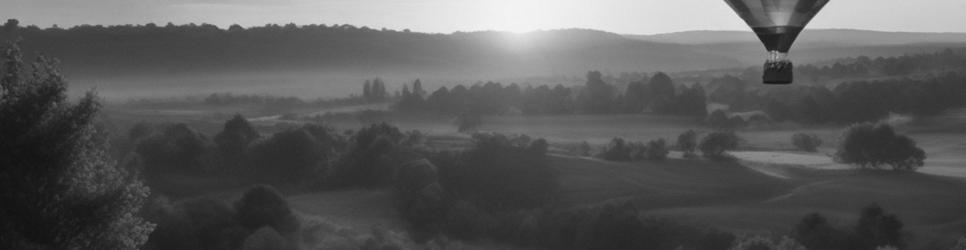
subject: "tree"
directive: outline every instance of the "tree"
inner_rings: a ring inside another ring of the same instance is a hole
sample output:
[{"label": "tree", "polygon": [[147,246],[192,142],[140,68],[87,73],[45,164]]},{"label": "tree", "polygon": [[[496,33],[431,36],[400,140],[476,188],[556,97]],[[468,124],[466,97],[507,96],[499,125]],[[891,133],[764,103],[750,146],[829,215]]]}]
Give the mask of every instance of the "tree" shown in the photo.
[{"label": "tree", "polygon": [[456,123],[458,130],[458,132],[463,133],[471,132],[475,130],[482,125],[482,116],[472,113],[463,113],[458,115],[456,119]]},{"label": "tree", "polygon": [[0,209],[0,248],[7,249],[43,248],[56,249],[138,249],[146,240],[154,226],[136,215],[150,191],[135,175],[118,167],[107,152],[107,136],[95,123],[101,105],[93,93],[89,92],[75,105],[67,100],[66,83],[54,60],[43,57],[36,59],[30,75],[22,61],[19,47],[14,43],[3,49],[0,72],[0,150],[0,183],[0,200],[4,201]]},{"label": "tree", "polygon": [[244,160],[249,144],[259,138],[259,134],[250,124],[247,119],[238,114],[237,113],[234,117],[226,122],[222,131],[214,137],[214,141],[225,156],[229,159],[235,159]]},{"label": "tree", "polygon": [[662,137],[662,139],[652,140],[648,142],[645,151],[645,158],[648,160],[665,160],[669,152],[666,142]]},{"label": "tree", "polygon": [[245,227],[251,230],[255,230],[264,227],[270,227],[276,231],[284,235],[292,235],[298,231],[299,227],[299,222],[290,208],[288,203],[282,195],[272,187],[264,185],[260,185],[251,188],[246,191],[240,200],[237,201],[234,206],[238,216],[237,220]]},{"label": "tree", "polygon": [[792,144],[801,150],[809,152],[816,152],[818,147],[822,144],[822,140],[818,136],[814,134],[801,133],[797,133],[791,136]]},{"label": "tree", "polygon": [[897,134],[891,126],[887,124],[862,123],[850,126],[843,134],[843,139],[836,152],[835,157],[838,162],[857,165],[863,168],[877,168],[883,165],[889,165],[895,170],[913,170],[924,165],[925,153],[923,149],[919,148],[913,140],[906,136]]},{"label": "tree", "polygon": [[740,139],[733,131],[721,131],[717,132],[714,132],[704,137],[699,147],[705,157],[716,159],[721,159],[724,157],[727,150],[732,150],[737,148],[740,141]]},{"label": "tree", "polygon": [[682,152],[683,152],[685,157],[690,157],[694,156],[698,143],[697,141],[698,137],[698,133],[693,130],[688,130],[678,136],[677,141],[677,145]]},{"label": "tree", "polygon": [[892,246],[904,249],[905,243],[902,237],[902,231],[903,225],[896,215],[892,214],[886,214],[881,206],[876,204],[872,204],[863,208],[858,222],[855,229],[859,242],[863,249],[873,249],[884,246]]}]

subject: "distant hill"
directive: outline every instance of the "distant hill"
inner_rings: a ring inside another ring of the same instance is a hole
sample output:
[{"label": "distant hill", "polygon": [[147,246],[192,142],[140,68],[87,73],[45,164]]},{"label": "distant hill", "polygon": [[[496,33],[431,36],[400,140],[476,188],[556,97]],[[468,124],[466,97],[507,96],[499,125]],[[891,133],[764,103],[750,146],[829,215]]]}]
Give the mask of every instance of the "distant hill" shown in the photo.
[{"label": "distant hill", "polygon": [[[966,43],[966,33],[937,33],[915,32],[891,32],[848,29],[807,29],[797,38],[796,45],[814,46],[818,45],[833,46],[892,45],[930,43]],[[681,32],[647,35],[627,35],[632,38],[649,41],[666,43],[689,44],[750,43],[759,43],[756,37],[751,31],[686,31]]]},{"label": "distant hill", "polygon": [[478,77],[548,75],[581,75],[588,70],[596,69],[615,71],[672,71],[716,68],[735,64],[737,60],[714,54],[694,51],[689,46],[643,41],[601,31],[573,29],[534,32],[523,34],[496,32],[479,32],[444,34],[434,34],[340,26],[282,26],[274,25],[244,29],[239,27],[228,30],[209,25],[159,26],[83,26],[66,29],[19,28],[16,33],[23,38],[24,51],[41,52],[61,59],[66,70],[82,75],[93,74],[163,73],[282,69],[287,70],[309,70],[331,72],[366,72],[374,75],[392,72],[416,72],[435,75],[440,74],[464,75]]},{"label": "distant hill", "polygon": [[[790,56],[796,63],[817,63],[847,57],[867,56],[872,57],[881,56],[885,57],[909,54],[930,53],[949,48],[966,48],[966,33],[929,33],[907,32],[889,32],[862,30],[840,29],[811,29],[805,31],[800,35],[791,51]],[[691,45],[694,51],[714,54],[738,60],[745,64],[760,64],[765,55],[764,49],[753,33],[749,31],[687,31],[681,32],[651,35],[626,35],[628,37],[645,41]]]}]

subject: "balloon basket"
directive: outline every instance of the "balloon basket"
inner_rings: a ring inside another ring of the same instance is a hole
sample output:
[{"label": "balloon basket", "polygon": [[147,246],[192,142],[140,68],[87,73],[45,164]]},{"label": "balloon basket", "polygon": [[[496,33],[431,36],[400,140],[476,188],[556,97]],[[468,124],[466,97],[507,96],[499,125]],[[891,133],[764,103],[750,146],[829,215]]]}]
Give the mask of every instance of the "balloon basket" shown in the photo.
[{"label": "balloon basket", "polygon": [[793,64],[789,61],[769,61],[764,64],[763,77],[763,84],[791,84],[793,81]]}]

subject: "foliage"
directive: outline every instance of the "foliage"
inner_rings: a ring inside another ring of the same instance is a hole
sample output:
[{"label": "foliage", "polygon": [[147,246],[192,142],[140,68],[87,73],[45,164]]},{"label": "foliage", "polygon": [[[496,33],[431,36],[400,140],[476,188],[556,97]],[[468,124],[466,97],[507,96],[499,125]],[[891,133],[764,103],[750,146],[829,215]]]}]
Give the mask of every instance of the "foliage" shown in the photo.
[{"label": "foliage", "polygon": [[440,182],[445,190],[454,193],[457,197],[492,210],[501,210],[534,207],[552,199],[557,187],[555,176],[547,162],[545,154],[540,154],[540,150],[533,150],[539,142],[535,142],[528,137],[519,137],[513,138],[498,134],[477,134],[473,135],[474,147],[468,151],[456,154],[439,153],[429,159],[440,168]]},{"label": "foliage", "polygon": [[794,146],[801,150],[809,152],[816,152],[818,147],[822,144],[822,140],[816,134],[797,133],[792,135],[791,139]]},{"label": "foliage", "polygon": [[143,157],[146,169],[149,174],[175,171],[200,173],[211,172],[218,168],[217,164],[213,163],[213,150],[215,146],[207,136],[200,132],[193,130],[184,123],[165,126],[160,133],[155,133],[140,140],[134,151]]},{"label": "foliage", "polygon": [[482,125],[482,118],[479,114],[466,113],[462,113],[456,117],[456,122],[458,132],[465,133],[474,132],[478,127]]},{"label": "foliage", "polygon": [[826,219],[819,214],[809,214],[804,217],[795,228],[792,236],[809,249],[850,250],[872,250],[890,246],[902,249],[907,245],[903,235],[903,225],[895,214],[886,214],[883,209],[875,204],[862,208],[860,217],[855,226],[849,229],[841,229],[830,225]]},{"label": "foliage", "polygon": [[154,226],[136,215],[149,191],[135,176],[117,167],[107,152],[107,136],[94,124],[101,105],[93,93],[89,92],[75,104],[68,102],[66,81],[60,73],[55,60],[39,57],[29,70],[22,61],[19,47],[15,44],[0,49],[0,125],[0,175],[0,200],[4,201],[0,209],[0,248],[9,249],[36,248],[63,249],[137,249],[146,241]]},{"label": "foliage", "polygon": [[683,153],[685,157],[690,157],[694,156],[697,148],[698,142],[698,133],[693,130],[689,130],[684,132],[677,137],[677,146]]},{"label": "foliage", "polygon": [[645,153],[645,159],[650,160],[665,160],[669,152],[666,141],[662,138],[663,139],[652,140],[647,143]]},{"label": "foliage", "polygon": [[248,149],[251,143],[260,137],[259,133],[255,130],[247,120],[239,114],[237,114],[226,122],[222,131],[214,137],[214,141],[228,163],[234,165],[240,165],[245,164],[248,156]]},{"label": "foliage", "polygon": [[353,135],[346,150],[337,161],[335,166],[325,177],[326,185],[341,186],[374,186],[391,184],[392,172],[397,162],[392,157],[394,152],[400,149],[400,143],[407,137],[397,128],[387,123],[378,123],[361,129]]},{"label": "foliage", "polygon": [[913,170],[924,165],[925,153],[911,138],[904,135],[897,134],[889,124],[878,124],[864,123],[852,125],[843,132],[842,139],[835,156],[836,160],[843,163],[858,165],[862,168],[877,168],[883,165],[891,166],[893,170]]},{"label": "foliage", "polygon": [[632,144],[627,142],[623,139],[614,137],[604,148],[597,156],[599,158],[610,161],[617,161],[626,162],[632,160]]},{"label": "foliage", "polygon": [[275,250],[298,249],[290,243],[271,227],[264,227],[257,230],[246,238],[243,242],[240,249],[245,250]]},{"label": "foliage", "polygon": [[726,151],[736,149],[741,140],[733,131],[720,131],[716,132],[713,132],[704,137],[698,147],[704,157],[715,159],[721,159],[726,156]]},{"label": "foliage", "polygon": [[330,128],[322,125],[307,124],[299,128],[280,131],[265,140],[255,142],[251,149],[253,177],[266,181],[282,181],[305,180],[323,176],[329,168],[330,162],[336,158],[336,153],[343,145],[342,137]]},{"label": "foliage", "polygon": [[166,198],[158,197],[145,208],[145,218],[157,224],[157,228],[151,236],[144,248],[149,249],[238,249],[242,241],[249,232],[235,219],[235,211],[225,203],[215,199],[207,198],[192,199],[177,203],[171,203]]},{"label": "foliage", "polygon": [[858,222],[854,230],[858,238],[858,242],[863,249],[871,249],[883,246],[894,246],[900,248],[904,248],[905,244],[902,234],[903,223],[899,220],[897,216],[893,214],[886,214],[882,208],[876,204],[872,204],[863,208]]},{"label": "foliage", "polygon": [[238,222],[250,230],[255,230],[264,227],[270,227],[275,231],[284,235],[294,235],[299,229],[299,223],[284,197],[276,190],[269,186],[260,185],[249,189],[243,194],[242,198],[235,203],[235,207]]},{"label": "foliage", "polygon": [[806,248],[793,239],[786,237],[782,237],[779,241],[774,241],[764,237],[758,236],[753,236],[737,240],[734,246],[729,249],[734,250],[806,250]]}]

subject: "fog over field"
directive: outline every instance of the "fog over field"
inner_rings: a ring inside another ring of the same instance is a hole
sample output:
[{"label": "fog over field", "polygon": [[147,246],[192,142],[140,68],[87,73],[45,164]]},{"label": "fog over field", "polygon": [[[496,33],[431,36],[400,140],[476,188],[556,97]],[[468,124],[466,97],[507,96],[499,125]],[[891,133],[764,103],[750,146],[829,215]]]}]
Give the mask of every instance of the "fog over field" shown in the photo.
[{"label": "fog over field", "polygon": [[922,0],[915,16],[892,12],[915,4],[890,0],[861,4],[823,0],[729,0],[711,3],[610,1],[593,4],[573,1],[329,1],[131,1],[95,0],[84,3],[15,1],[12,13],[0,3],[0,15],[10,15],[0,31],[0,249],[423,249],[906,250],[966,250],[966,35],[949,10],[966,6],[954,0]]}]

